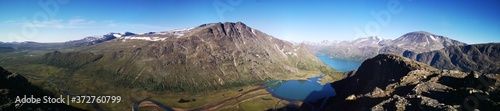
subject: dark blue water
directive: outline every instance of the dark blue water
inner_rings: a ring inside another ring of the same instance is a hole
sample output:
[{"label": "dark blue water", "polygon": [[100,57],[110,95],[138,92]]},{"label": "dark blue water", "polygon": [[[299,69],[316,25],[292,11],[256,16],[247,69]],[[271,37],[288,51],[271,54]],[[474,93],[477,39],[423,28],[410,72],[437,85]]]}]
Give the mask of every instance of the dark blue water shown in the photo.
[{"label": "dark blue water", "polygon": [[335,69],[339,71],[345,72],[348,71],[357,70],[361,64],[363,62],[361,61],[357,61],[345,60],[341,59],[331,58],[327,56],[318,55],[315,57],[317,57],[326,64]]},{"label": "dark blue water", "polygon": [[286,100],[297,101],[315,101],[322,98],[335,96],[336,94],[334,88],[329,84],[323,85],[319,84],[319,79],[323,77],[321,76],[316,76],[318,77],[311,78],[307,80],[283,80],[267,82],[263,85],[267,87],[268,87],[268,92],[269,92],[275,97]]}]

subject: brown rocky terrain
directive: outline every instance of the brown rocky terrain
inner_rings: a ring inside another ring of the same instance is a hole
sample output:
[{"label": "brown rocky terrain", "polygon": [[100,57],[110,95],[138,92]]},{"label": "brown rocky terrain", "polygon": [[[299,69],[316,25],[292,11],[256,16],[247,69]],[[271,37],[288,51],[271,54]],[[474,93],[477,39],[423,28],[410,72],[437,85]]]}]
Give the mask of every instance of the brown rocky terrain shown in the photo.
[{"label": "brown rocky terrain", "polygon": [[[344,79],[330,84],[335,88],[337,95],[328,99],[327,105],[319,110],[346,110],[350,111],[365,110],[459,110],[472,110],[476,109],[483,110],[491,110],[500,108],[500,74],[483,74],[476,72],[462,72],[454,70],[439,70],[428,65],[411,60],[398,55],[390,54],[381,54],[365,61],[356,72],[352,72],[350,76]],[[300,107],[304,110],[317,110],[320,103],[310,103],[317,107],[305,106]]]}]

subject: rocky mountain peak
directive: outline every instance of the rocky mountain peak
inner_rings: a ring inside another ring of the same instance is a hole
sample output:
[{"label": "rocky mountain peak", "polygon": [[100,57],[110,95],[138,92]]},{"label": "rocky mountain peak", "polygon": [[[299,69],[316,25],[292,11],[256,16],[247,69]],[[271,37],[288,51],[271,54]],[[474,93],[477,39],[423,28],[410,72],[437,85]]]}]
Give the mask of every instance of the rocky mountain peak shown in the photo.
[{"label": "rocky mountain peak", "polygon": [[415,31],[417,32],[412,32],[405,34],[398,38],[392,41],[391,41],[390,45],[398,47],[404,49],[417,52],[424,52],[442,49],[445,47],[456,45],[466,45],[465,43],[454,40],[440,35],[436,35],[428,32],[422,31]]},{"label": "rocky mountain peak", "polygon": [[260,37],[269,37],[270,39],[274,38],[257,30],[252,28],[241,22],[220,22],[216,23],[213,23],[204,25],[200,25],[202,26],[196,29],[199,30],[201,30],[201,32],[195,32],[199,34],[205,34],[203,33],[209,34],[213,34],[213,36],[218,37],[230,37],[232,38],[237,37],[235,38],[244,37],[257,37],[262,39],[264,39]]},{"label": "rocky mountain peak", "polygon": [[351,78],[355,79],[360,86],[366,86],[366,89],[361,88],[357,89],[359,93],[366,93],[372,91],[376,87],[382,88],[386,86],[391,83],[398,82],[400,78],[407,75],[409,71],[416,70],[427,70],[431,71],[436,69],[428,65],[414,61],[410,59],[398,55],[392,54],[380,54],[372,58],[365,60],[354,75],[353,74]]},{"label": "rocky mountain peak", "polygon": [[230,26],[240,26],[247,27],[247,25],[241,22],[218,22],[214,23],[209,23],[200,25],[196,28],[200,28],[208,26],[215,26],[213,25],[218,26],[225,26],[223,25]]},{"label": "rocky mountain peak", "polygon": [[221,22],[217,23],[214,23],[214,26],[217,26],[228,29],[235,28],[242,29],[249,28],[247,25],[241,22]]},{"label": "rocky mountain peak", "polygon": [[424,42],[436,42],[439,40],[436,40],[441,38],[435,38],[439,36],[428,32],[422,31],[416,31],[414,32],[407,33],[403,35],[399,38],[398,37],[395,41],[413,42],[417,43]]}]

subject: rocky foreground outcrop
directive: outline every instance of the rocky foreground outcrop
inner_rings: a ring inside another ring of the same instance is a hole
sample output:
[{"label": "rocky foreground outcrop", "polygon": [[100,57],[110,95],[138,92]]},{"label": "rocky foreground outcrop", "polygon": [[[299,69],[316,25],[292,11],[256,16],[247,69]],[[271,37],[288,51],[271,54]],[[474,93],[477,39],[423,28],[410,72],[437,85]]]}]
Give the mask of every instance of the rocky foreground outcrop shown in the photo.
[{"label": "rocky foreground outcrop", "polygon": [[[451,70],[438,70],[428,65],[405,58],[398,55],[388,54],[380,54],[373,58],[364,61],[358,70],[345,79],[330,84],[335,88],[337,95],[329,99],[325,106],[319,109],[322,110],[347,110],[351,111],[362,110],[453,110],[472,110],[476,109],[483,110],[491,110],[500,108],[500,74],[480,74],[476,72],[463,72]],[[310,107],[321,103],[310,103],[314,105],[303,105],[300,109],[307,110],[314,110],[319,108]]]},{"label": "rocky foreground outcrop", "polygon": [[9,72],[0,67],[0,111],[78,111],[83,110],[64,104],[42,104],[44,103],[39,104],[25,103],[26,104],[19,103],[15,103],[15,101],[18,96],[21,98],[23,98],[25,94],[27,97],[31,97],[32,94],[34,98],[42,98],[46,96],[54,97],[55,96],[51,93],[38,87],[31,85],[27,80],[27,79],[20,75]]}]

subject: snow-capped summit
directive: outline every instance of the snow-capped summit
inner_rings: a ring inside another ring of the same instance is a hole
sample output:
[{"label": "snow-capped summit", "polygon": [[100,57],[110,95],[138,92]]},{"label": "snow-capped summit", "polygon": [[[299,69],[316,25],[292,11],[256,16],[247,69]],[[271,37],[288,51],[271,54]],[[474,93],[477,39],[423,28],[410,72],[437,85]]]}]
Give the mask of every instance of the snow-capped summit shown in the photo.
[{"label": "snow-capped summit", "polygon": [[454,45],[466,45],[465,43],[454,40],[440,35],[438,35],[423,31],[417,31],[413,32],[407,33],[396,39],[392,41],[392,45],[393,45],[417,52],[423,52],[442,49],[442,48]]}]

